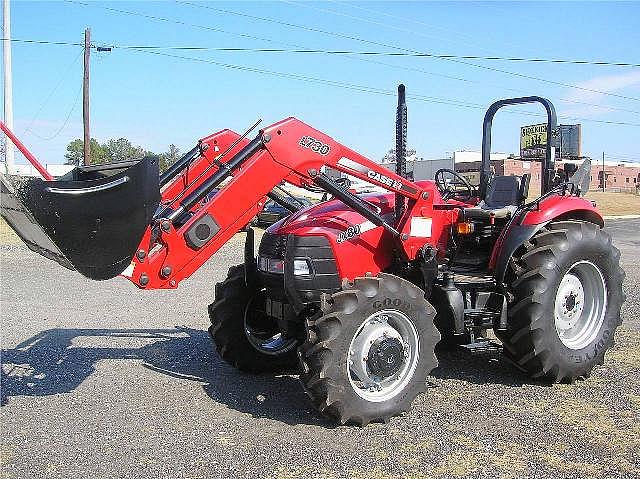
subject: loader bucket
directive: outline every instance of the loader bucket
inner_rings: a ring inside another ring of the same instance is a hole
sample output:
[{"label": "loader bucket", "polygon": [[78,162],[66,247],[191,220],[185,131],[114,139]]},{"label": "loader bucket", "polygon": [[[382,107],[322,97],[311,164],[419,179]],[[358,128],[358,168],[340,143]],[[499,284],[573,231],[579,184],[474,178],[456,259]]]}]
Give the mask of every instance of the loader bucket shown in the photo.
[{"label": "loader bucket", "polygon": [[129,265],[160,201],[158,163],[157,157],[147,157],[141,160],[123,162],[87,167],[78,167],[54,181],[44,181],[38,178],[11,181],[3,176],[2,183],[1,214],[30,249],[69,268],[74,269],[90,279],[103,280],[117,276]]}]

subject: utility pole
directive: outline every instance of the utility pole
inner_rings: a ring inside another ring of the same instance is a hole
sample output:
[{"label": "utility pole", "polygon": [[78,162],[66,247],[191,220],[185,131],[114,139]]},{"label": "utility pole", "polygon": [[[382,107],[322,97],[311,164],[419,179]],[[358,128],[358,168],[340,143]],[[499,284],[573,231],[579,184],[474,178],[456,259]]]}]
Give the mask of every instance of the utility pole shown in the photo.
[{"label": "utility pole", "polygon": [[564,160],[562,155],[563,153],[562,146],[563,141],[562,134],[562,125],[560,125],[558,126],[559,136],[559,144],[560,146],[559,151],[560,161]]},{"label": "utility pole", "polygon": [[602,191],[605,192],[606,184],[605,162],[605,152],[602,152]]},{"label": "utility pole", "polygon": [[83,87],[83,117],[84,139],[84,165],[88,165],[91,163],[90,138],[89,88],[90,72],[90,53],[91,49],[90,38],[90,28],[85,28],[84,49],[84,64]]},{"label": "utility pole", "polygon": [[[3,0],[3,40],[4,91],[4,122],[9,129],[13,131],[12,87],[12,71],[11,48],[10,15],[10,7],[9,0]],[[13,143],[7,138],[5,138],[5,166],[7,175],[15,172],[15,161]]]}]

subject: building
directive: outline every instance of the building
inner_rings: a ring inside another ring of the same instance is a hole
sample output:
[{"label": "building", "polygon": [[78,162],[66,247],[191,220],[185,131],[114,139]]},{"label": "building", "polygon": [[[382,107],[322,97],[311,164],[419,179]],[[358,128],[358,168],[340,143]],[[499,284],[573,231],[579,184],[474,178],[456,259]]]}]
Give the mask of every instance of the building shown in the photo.
[{"label": "building", "polygon": [[606,182],[605,189],[611,191],[627,191],[638,192],[640,187],[640,164],[636,163],[631,163],[609,162],[605,161],[603,166],[602,162],[592,162],[591,177],[591,189],[602,188],[602,183],[603,171]]},{"label": "building", "polygon": [[[626,192],[637,192],[640,185],[640,164],[605,161],[603,166],[602,162],[592,161],[590,183],[590,190],[602,189],[603,168],[606,181],[604,190]],[[535,188],[541,182],[541,161],[526,161],[511,155],[497,153],[491,155],[491,167],[494,174],[505,176],[511,175],[520,176],[526,173],[531,174],[531,188]],[[456,171],[461,173],[473,184],[478,184],[481,165],[481,154],[477,152],[455,152],[454,155]],[[579,164],[581,160],[556,160],[556,168],[560,168],[565,163],[572,163]]]},{"label": "building", "polygon": [[[408,158],[406,167],[407,173],[414,181],[427,180],[433,180],[437,170],[443,168],[450,169],[454,169],[454,162],[453,158],[445,158],[443,159],[416,159],[411,162]],[[396,171],[396,165],[395,161],[383,163],[383,166],[394,172]]]},{"label": "building", "polygon": [[[480,152],[470,151],[454,151],[452,155],[455,169],[456,172],[461,173],[472,185],[478,185],[480,180],[481,160],[482,157]],[[499,168],[511,155],[504,153],[491,153],[490,158],[493,169]]]},{"label": "building", "polygon": [[[36,169],[35,167],[30,164],[16,164],[15,169],[12,173],[18,176],[31,177],[40,177],[40,173]],[[70,171],[75,167],[74,165],[60,164],[45,164],[44,167],[52,176],[57,177],[62,176]]]}]

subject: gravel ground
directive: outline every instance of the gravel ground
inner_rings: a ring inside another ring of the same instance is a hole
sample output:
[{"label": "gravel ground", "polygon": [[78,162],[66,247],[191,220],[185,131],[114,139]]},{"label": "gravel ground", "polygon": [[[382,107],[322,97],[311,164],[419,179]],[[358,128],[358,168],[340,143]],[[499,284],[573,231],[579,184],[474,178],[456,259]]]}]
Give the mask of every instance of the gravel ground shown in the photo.
[{"label": "gravel ground", "polygon": [[334,425],[313,412],[294,375],[249,377],[220,362],[208,339],[206,308],[216,282],[222,280],[229,266],[242,261],[242,237],[238,236],[177,291],[138,291],[127,281],[91,282],[15,245],[0,246],[2,273],[1,301],[2,365],[1,449],[2,477],[120,477],[124,478],[191,477],[358,478],[433,477],[636,477],[640,476],[640,321],[634,313],[640,305],[639,219],[610,221],[610,229],[622,250],[628,299],[623,308],[624,323],[616,336],[616,346],[589,380],[570,385],[547,386],[531,382],[498,356],[466,357],[459,353],[442,356],[427,393],[419,397],[408,415],[364,428]]}]

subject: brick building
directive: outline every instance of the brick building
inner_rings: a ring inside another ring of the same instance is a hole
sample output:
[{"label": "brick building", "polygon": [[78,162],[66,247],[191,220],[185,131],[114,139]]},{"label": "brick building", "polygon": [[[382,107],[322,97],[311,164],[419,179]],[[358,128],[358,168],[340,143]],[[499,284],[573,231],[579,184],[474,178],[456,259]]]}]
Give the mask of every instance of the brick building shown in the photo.
[{"label": "brick building", "polygon": [[[606,179],[605,189],[611,191],[637,192],[640,187],[640,164],[604,161],[604,175]],[[540,184],[541,174],[541,163],[537,161],[525,161],[519,158],[500,154],[492,154],[491,163],[494,174],[507,176],[512,175],[521,176],[526,173],[531,174],[531,188]],[[480,153],[474,152],[454,152],[455,170],[463,174],[473,183],[477,184],[479,180],[479,173],[481,166]],[[603,166],[602,162],[592,161],[590,190],[602,189]],[[556,168],[561,167],[564,162],[580,164],[580,160],[576,161],[556,160]]]}]

